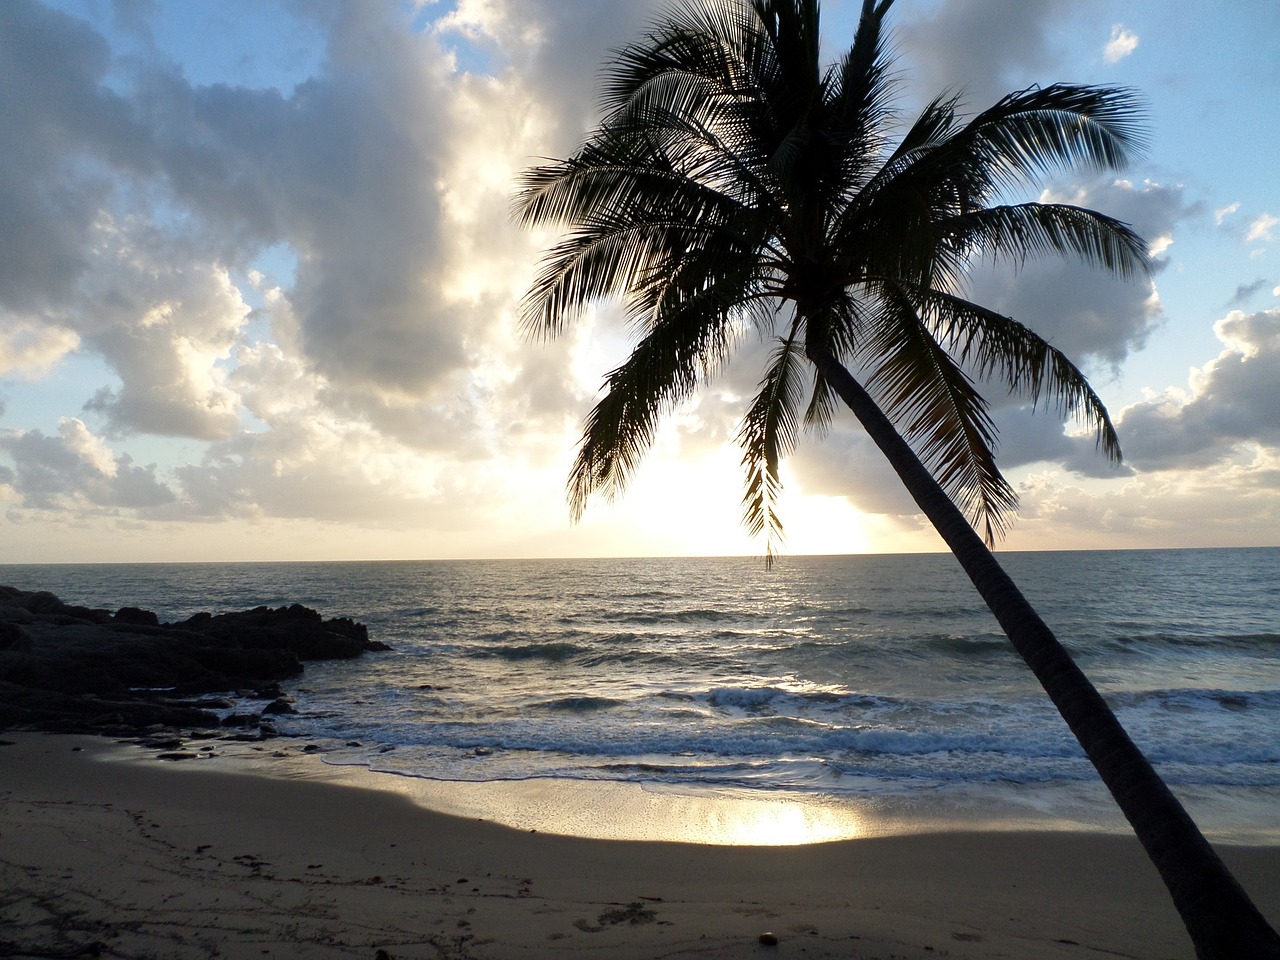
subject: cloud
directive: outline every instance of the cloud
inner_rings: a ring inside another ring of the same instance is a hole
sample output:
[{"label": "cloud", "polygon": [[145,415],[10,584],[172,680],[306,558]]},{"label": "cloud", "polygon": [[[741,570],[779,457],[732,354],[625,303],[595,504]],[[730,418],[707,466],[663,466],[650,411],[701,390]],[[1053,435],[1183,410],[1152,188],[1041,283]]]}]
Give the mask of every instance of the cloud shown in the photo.
[{"label": "cloud", "polygon": [[1237,201],[1228,205],[1215,209],[1215,223],[1220,225],[1229,217],[1239,211],[1241,204]]},{"label": "cloud", "polygon": [[1058,549],[1174,548],[1187,546],[1187,530],[1195,530],[1198,544],[1221,546],[1256,546],[1274,542],[1275,531],[1280,530],[1280,459],[1262,450],[1258,456],[1209,469],[1138,474],[1100,489],[1075,483],[1052,472],[1034,475],[1020,485],[1021,507],[1019,520],[1005,545],[1011,549],[1043,549],[1046,542]]},{"label": "cloud", "polygon": [[73,330],[42,324],[36,320],[20,316],[4,315],[4,311],[0,311],[0,377],[18,375],[30,380],[36,380],[48,373],[55,364],[78,346],[80,338]]},{"label": "cloud", "polygon": [[1280,218],[1267,213],[1262,213],[1251,222],[1245,237],[1245,243],[1268,242],[1272,241],[1274,228],[1280,224]]},{"label": "cloud", "polygon": [[[186,521],[270,523],[279,518],[422,532],[417,553],[444,541],[478,551],[505,531],[563,526],[562,484],[579,426],[605,372],[625,351],[626,335],[609,308],[550,346],[524,340],[514,315],[546,237],[521,234],[509,220],[513,176],[539,157],[568,155],[595,117],[596,75],[609,50],[634,37],[661,4],[623,0],[459,0],[454,4],[290,3],[270,8],[253,30],[276,31],[292,82],[260,81],[270,40],[254,48],[259,62],[221,84],[165,59],[149,4],[122,4],[111,29],[23,0],[0,5],[0,122],[22,135],[0,138],[0,376],[38,379],[74,352],[106,365],[107,374],[65,399],[56,433],[20,427],[0,434],[0,496],[16,518],[128,519],[177,530]],[[961,87],[975,109],[1063,64],[1060,27],[1101,8],[1096,0],[1072,7],[1045,0],[953,0],[904,10],[896,24],[908,97]],[[974,297],[1026,321],[1078,360],[1104,370],[1128,357],[1161,318],[1156,286],[1115,282],[1057,263],[1031,263],[1018,274],[983,267],[973,277]],[[845,497],[909,530],[920,524],[898,481],[855,426],[840,417],[825,442],[807,436],[791,466],[797,489]],[[730,501],[735,480],[731,442],[769,344],[746,343],[737,363],[675,417],[658,454],[695,463],[727,460]],[[1004,463],[1112,477],[1087,440],[996,391]],[[1089,204],[1133,223],[1161,253],[1180,231],[1190,209],[1181,189],[1151,184],[1057,184],[1051,196]],[[1271,455],[1258,437],[1186,455],[1247,470],[1242,451]],[[1231,362],[1206,366],[1202,408],[1226,403]],[[1256,345],[1251,365],[1269,356],[1264,334],[1244,324],[1223,355]],[[1189,447],[1197,388],[1168,398]],[[297,59],[297,35],[324,41]],[[1153,485],[1165,471],[1117,479]]]},{"label": "cloud", "polygon": [[112,188],[102,166],[133,170],[145,166],[145,132],[140,128],[129,104],[104,84],[111,57],[105,41],[77,19],[26,0],[0,3],[0,120],[6,135],[0,139],[0,305],[20,315],[65,302],[85,266],[87,237]]},{"label": "cloud", "polygon": [[[1280,526],[1280,392],[1280,308],[1249,313],[1233,311],[1213,325],[1223,347],[1218,356],[1193,372],[1186,390],[1170,389],[1122,409],[1115,418],[1127,461],[1118,471],[1095,452],[1092,440],[1064,429],[1052,415],[1035,415],[1023,406],[996,411],[1001,433],[1000,464],[1017,483],[1020,511],[1005,546],[1014,549],[1043,549],[1046,543],[1062,549],[1186,546],[1188,529],[1195,528],[1197,543],[1226,545],[1273,543]],[[834,494],[845,483],[850,501],[886,512],[905,531],[913,530],[909,505],[876,499],[862,486],[874,464],[849,455],[843,478],[832,463],[815,472],[807,462],[802,478]],[[875,484],[893,479],[883,475]]]},{"label": "cloud", "polygon": [[910,90],[927,99],[944,90],[960,90],[972,110],[983,109],[1009,92],[1042,81],[1064,61],[1056,42],[1056,26],[1066,20],[1084,17],[1098,4],[1090,0],[1068,5],[1046,0],[952,0],[935,6],[932,13],[914,17],[906,10],[894,33],[901,38],[902,50],[910,60]]},{"label": "cloud", "polygon": [[224,267],[207,261],[181,241],[133,220],[119,225],[104,216],[97,226],[98,244],[78,288],[79,309],[72,315],[86,346],[94,348],[120,376],[120,387],[100,387],[84,406],[102,417],[112,435],[141,433],[210,440],[228,436],[239,427],[238,398],[226,385],[223,365],[252,312]]},{"label": "cloud", "polygon": [[1113,25],[1110,39],[1104,50],[1104,58],[1106,62],[1114,64],[1132,54],[1139,44],[1139,36],[1118,23]]},{"label": "cloud", "polygon": [[[1143,344],[1160,317],[1158,290],[1152,281],[1110,279],[1101,271],[1063,259],[1028,262],[1022,269],[981,266],[973,272],[970,294],[976,301],[1027,324],[1078,363],[1099,363],[1114,367]],[[1127,222],[1143,237],[1173,237],[1178,225],[1193,213],[1180,187],[1116,180],[1043,193],[1041,201],[1062,202],[1092,208]]]},{"label": "cloud", "polygon": [[[274,515],[378,519],[413,514],[454,519],[468,513],[444,497],[503,485],[484,478],[486,458],[538,459],[562,453],[567,410],[580,411],[569,351],[550,351],[524,343],[513,329],[514,302],[532,275],[537,239],[515,231],[508,214],[513,175],[541,153],[572,149],[595,94],[581,79],[647,8],[618,1],[585,20],[561,3],[462,3],[440,29],[416,33],[391,5],[311,5],[292,8],[328,38],[319,68],[290,88],[195,84],[156,54],[125,60],[87,23],[24,0],[0,5],[0,108],[6,129],[23,135],[0,138],[0,349],[5,375],[40,377],[75,348],[105,360],[116,380],[82,384],[83,417],[114,444],[141,435],[194,439],[170,462],[141,472],[118,454],[121,478],[167,477],[150,492],[169,517]],[[25,508],[95,509],[127,500],[66,436],[19,430],[6,434],[7,476]],[[470,35],[508,65],[491,77],[466,72],[442,44],[470,18]],[[132,32],[149,43],[141,20]]]},{"label": "cloud", "polygon": [[130,456],[113,454],[102,439],[92,434],[81,420],[64,417],[59,423],[58,436],[46,436],[40,430],[0,432],[0,447],[15,464],[4,479],[27,510],[57,510],[97,515],[117,513],[121,509],[142,510],[167,504],[173,500],[173,492],[157,478],[154,465],[143,468],[135,466]]},{"label": "cloud", "polygon": [[[44,50],[36,68],[53,97],[1,93],[0,104],[21,106],[18,127],[49,132],[20,153],[12,137],[0,144],[0,212],[17,211],[24,195],[50,198],[0,225],[0,241],[12,240],[10,223],[22,227],[34,252],[0,272],[0,339],[9,373],[37,377],[75,348],[104,359],[117,381],[84,385],[82,430],[99,444],[96,455],[71,432],[10,431],[2,449],[13,465],[3,470],[20,513],[57,508],[92,515],[130,500],[119,486],[131,482],[138,516],[155,520],[297,517],[393,527],[406,523],[439,529],[499,523],[509,504],[526,504],[530,474],[553,465],[557,503],[573,427],[594,387],[576,380],[574,338],[552,350],[523,340],[514,329],[514,304],[531,279],[540,240],[514,229],[509,210],[514,175],[537,156],[571,151],[593,108],[595,91],[581,79],[653,9],[641,3],[600,3],[589,18],[559,2],[461,2],[433,28],[414,32],[393,8],[372,3],[293,7],[328,39],[318,69],[291,88],[200,85],[154,54],[144,18],[130,28],[152,55],[124,61],[84,22],[20,1],[1,13],[12,48]],[[122,445],[141,435],[194,439],[171,461],[143,470],[105,444]],[[493,74],[474,73],[448,47],[460,36],[489,52]]]},{"label": "cloud", "polygon": [[1248,313],[1233,311],[1215,324],[1214,331],[1225,347],[1219,355],[1192,374],[1189,392],[1170,390],[1126,408],[1118,417],[1129,461],[1142,472],[1204,467],[1240,456],[1242,447],[1280,448],[1280,365],[1280,308]]},{"label": "cloud", "polygon": [[1260,291],[1267,285],[1267,280],[1260,278],[1250,283],[1239,285],[1228,302],[1229,307],[1243,307]]}]

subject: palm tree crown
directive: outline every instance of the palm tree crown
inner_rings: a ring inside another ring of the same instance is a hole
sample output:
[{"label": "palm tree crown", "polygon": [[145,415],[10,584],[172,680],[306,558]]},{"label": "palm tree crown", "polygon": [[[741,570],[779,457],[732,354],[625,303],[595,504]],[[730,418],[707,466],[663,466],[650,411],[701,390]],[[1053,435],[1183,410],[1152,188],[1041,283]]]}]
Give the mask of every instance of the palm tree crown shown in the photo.
[{"label": "palm tree crown", "polygon": [[830,382],[803,361],[816,350],[865,373],[865,386],[990,543],[1003,528],[1017,498],[995,463],[996,429],[973,380],[996,377],[1033,402],[1047,401],[1090,425],[1104,454],[1118,461],[1120,448],[1107,411],[1074,363],[1027,327],[965,298],[966,265],[981,255],[1020,259],[1064,253],[1126,276],[1146,268],[1146,246],[1125,224],[1069,204],[1000,202],[1006,194],[1060,168],[1121,166],[1141,143],[1135,97],[1125,90],[1065,85],[1020,90],[966,121],[955,97],[938,97],[891,143],[897,120],[882,23],[892,0],[866,0],[854,42],[839,64],[820,69],[817,0],[709,0],[674,9],[644,39],[619,51],[602,89],[605,118],[573,158],[526,171],[516,205],[523,222],[566,226],[526,300],[524,319],[534,331],[550,336],[601,297],[620,297],[641,335],[629,359],[607,375],[605,394],[588,417],[568,490],[576,517],[592,492],[619,493],[653,438],[659,418],[722,366],[752,324],[777,340],[739,432],[747,474],[744,518],[753,533],[782,534],[776,510],[780,460],[795,444],[798,423],[825,426],[835,404]]}]

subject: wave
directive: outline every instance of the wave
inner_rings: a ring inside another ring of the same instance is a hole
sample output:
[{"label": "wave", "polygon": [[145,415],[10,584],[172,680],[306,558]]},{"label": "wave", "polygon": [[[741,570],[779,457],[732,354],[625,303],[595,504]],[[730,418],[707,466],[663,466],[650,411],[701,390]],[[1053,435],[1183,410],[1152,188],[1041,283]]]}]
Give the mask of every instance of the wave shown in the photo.
[{"label": "wave", "polygon": [[947,635],[929,637],[922,640],[923,646],[946,654],[965,657],[1017,656],[1007,638],[994,636],[979,637]]},{"label": "wave", "polygon": [[533,708],[554,711],[565,711],[579,713],[587,713],[600,710],[605,710],[615,707],[624,705],[625,701],[607,697],[582,695],[561,697],[534,704]]},{"label": "wave", "polygon": [[469,649],[467,656],[478,659],[491,658],[498,658],[511,661],[540,660],[559,662],[565,661],[586,652],[588,648],[566,642],[534,642],[525,644],[505,645],[497,645],[493,647]]},{"label": "wave", "polygon": [[[919,782],[1007,782],[1091,781],[1094,776],[1079,747],[1056,720],[1019,710],[983,718],[970,714],[956,720],[877,698],[848,697],[827,701],[827,712],[799,716],[778,709],[803,702],[803,697],[780,690],[724,690],[718,691],[720,703],[752,703],[763,709],[745,710],[711,706],[712,692],[669,699],[674,709],[653,711],[639,701],[584,694],[513,704],[499,717],[490,713],[468,720],[437,712],[430,718],[411,710],[390,718],[383,710],[375,727],[358,729],[325,718],[301,716],[280,719],[309,737],[328,727],[337,741],[361,741],[369,746],[356,754],[371,757],[394,745],[399,769],[436,771],[442,778],[503,779],[514,769],[544,771],[538,775],[613,776],[624,779],[728,783],[738,776],[789,784],[796,763],[825,766],[833,776],[887,778]],[[1171,782],[1264,787],[1280,786],[1280,748],[1265,732],[1273,727],[1263,714],[1263,731],[1240,739],[1238,724],[1196,721],[1197,736],[1171,738],[1156,699],[1125,712],[1125,723],[1158,768]],[[846,709],[855,700],[868,705],[866,712]],[[1217,701],[1196,695],[1195,703]],[[701,713],[687,708],[702,703]]]},{"label": "wave", "polygon": [[1207,688],[1177,688],[1146,691],[1127,691],[1109,695],[1108,699],[1120,709],[1133,709],[1145,707],[1174,712],[1206,711],[1210,713],[1228,712],[1242,712],[1251,710],[1270,711],[1280,711],[1280,690],[1231,690]]},{"label": "wave", "polygon": [[757,615],[747,611],[728,611],[709,608],[694,608],[658,612],[631,610],[608,611],[601,614],[600,618],[607,621],[633,623],[649,625],[669,623],[673,624],[712,623],[732,620],[757,619]]},{"label": "wave", "polygon": [[1146,633],[1122,634],[1114,638],[1114,643],[1122,647],[1178,647],[1246,652],[1275,653],[1280,647],[1280,633],[1265,632],[1232,634],[1155,632]]},{"label": "wave", "polygon": [[894,698],[825,690],[796,691],[774,686],[755,687],[720,687],[690,697],[723,710],[748,712],[777,711],[799,712],[811,707],[829,711],[843,709],[867,710],[887,707],[899,703]]},{"label": "wave", "polygon": [[617,665],[634,665],[665,666],[679,664],[688,665],[689,657],[680,657],[670,654],[641,651],[620,651],[618,652],[594,652],[581,658],[580,662],[583,667],[603,667]]}]

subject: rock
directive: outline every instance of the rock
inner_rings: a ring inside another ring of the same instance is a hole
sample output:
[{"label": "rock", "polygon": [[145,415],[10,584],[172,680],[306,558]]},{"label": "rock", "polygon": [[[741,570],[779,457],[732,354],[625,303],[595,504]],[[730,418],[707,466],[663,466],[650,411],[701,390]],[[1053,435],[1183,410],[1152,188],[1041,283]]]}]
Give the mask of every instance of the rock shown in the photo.
[{"label": "rock", "polygon": [[207,710],[230,709],[234,708],[235,701],[227,697],[202,697],[197,699],[184,701],[169,701],[175,705],[189,706]]},{"label": "rock", "polygon": [[274,700],[279,699],[285,696],[282,686],[278,683],[271,683],[254,690],[243,691],[239,694],[244,698],[262,700]]},{"label": "rock", "polygon": [[168,738],[155,737],[146,739],[139,740],[140,745],[153,749],[173,751],[181,749],[185,744],[184,740],[176,737]]},{"label": "rock", "polygon": [[766,931],[760,934],[757,941],[762,945],[769,946],[777,946],[779,942],[779,939],[775,933]]},{"label": "rock", "polygon": [[274,609],[263,606],[247,611],[215,615],[199,615],[171,626],[228,641],[232,640],[243,648],[290,649],[300,660],[352,658],[372,649],[365,626],[345,617],[324,621],[318,612],[298,604]]},{"label": "rock", "polygon": [[6,621],[18,623],[30,622],[33,618],[33,614],[24,608],[14,605],[0,605],[0,621]]},{"label": "rock", "polygon": [[32,643],[30,635],[18,622],[0,619],[0,650],[26,651],[31,649]]},{"label": "rock", "polygon": [[134,607],[121,607],[115,614],[113,619],[118,623],[139,624],[154,626],[159,626],[159,618],[154,612]]},{"label": "rock", "polygon": [[[318,612],[299,605],[218,614],[200,613],[179,623],[165,624],[152,612],[128,605],[114,612],[64,603],[52,593],[0,586],[0,730],[16,726],[73,732],[135,733],[150,724],[199,728],[217,727],[220,721],[210,710],[232,708],[233,700],[204,696],[247,689],[254,698],[272,701],[267,711],[280,714],[292,711],[279,682],[301,674],[304,660],[354,657],[386,646],[369,640],[366,627],[348,618],[324,619]],[[245,724],[258,724],[261,715],[254,712]]]}]

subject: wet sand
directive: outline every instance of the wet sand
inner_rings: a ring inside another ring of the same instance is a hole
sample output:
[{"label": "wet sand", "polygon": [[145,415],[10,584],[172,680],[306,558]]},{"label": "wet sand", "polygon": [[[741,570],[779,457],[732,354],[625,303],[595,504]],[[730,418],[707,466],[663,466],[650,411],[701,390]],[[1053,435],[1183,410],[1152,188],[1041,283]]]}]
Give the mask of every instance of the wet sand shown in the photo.
[{"label": "wet sand", "polygon": [[[174,764],[100,738],[8,733],[0,753],[0,943],[2,956],[90,955],[171,958],[533,958],[540,957],[675,958],[1083,958],[1101,955],[1156,959],[1193,958],[1192,948],[1153,869],[1133,839],[1075,832],[966,832],[866,838],[781,847],[584,839],[502,826],[486,820],[434,812],[393,791],[368,789],[379,777],[327,767],[312,756],[283,760],[274,776],[237,772],[237,764],[194,760]],[[1273,923],[1280,921],[1280,848],[1222,846],[1224,857]],[[611,805],[607,791],[597,794],[595,820]]]}]

